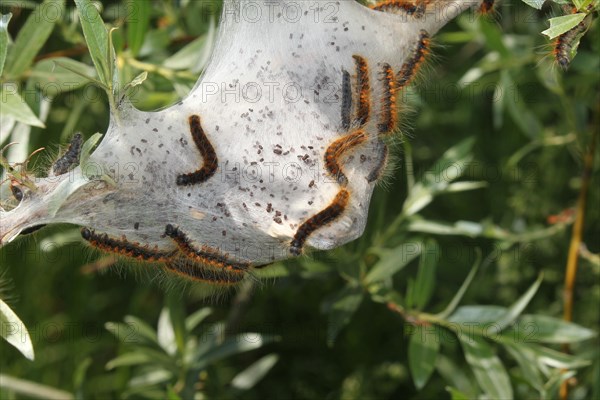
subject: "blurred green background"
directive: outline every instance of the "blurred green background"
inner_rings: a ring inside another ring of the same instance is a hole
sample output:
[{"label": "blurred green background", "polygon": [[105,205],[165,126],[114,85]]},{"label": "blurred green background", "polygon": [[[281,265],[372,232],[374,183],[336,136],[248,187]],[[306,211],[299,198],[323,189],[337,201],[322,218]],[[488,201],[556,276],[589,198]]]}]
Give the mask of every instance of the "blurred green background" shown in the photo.
[{"label": "blurred green background", "polygon": [[[426,350],[412,339],[416,330],[445,325],[433,319],[454,297],[475,263],[481,266],[460,304],[510,307],[543,274],[543,281],[526,308],[526,314],[562,318],[563,284],[576,202],[583,184],[584,154],[600,128],[600,39],[598,23],[591,24],[568,71],[563,71],[553,63],[552,42],[539,33],[548,27],[548,18],[565,14],[558,1],[537,10],[516,0],[499,3],[492,18],[466,13],[444,28],[435,38],[435,55],[417,82],[403,97],[412,111],[402,113],[405,141],[394,146],[398,165],[388,182],[375,190],[366,235],[345,247],[269,267],[262,272],[263,280],[223,294],[203,287],[172,288],[149,279],[138,267],[89,250],[82,243],[77,226],[51,226],[0,249],[0,296],[28,327],[35,349],[36,359],[32,363],[4,341],[0,341],[0,399],[65,397],[92,398],[290,398],[313,399],[472,398],[508,394],[492,385],[509,375],[514,398],[557,398],[562,369],[540,364],[536,346],[560,350],[559,343],[572,341],[570,359],[547,353],[576,373],[569,395],[573,399],[600,398],[600,361],[598,339],[582,328],[553,325],[558,339],[544,341],[544,331],[518,332],[541,340],[520,340],[516,357],[506,345],[481,335],[492,355],[470,353],[446,328],[433,357],[420,355],[432,368],[410,366],[409,343],[415,345],[412,355]],[[102,1],[102,19],[119,30],[113,33],[120,78],[124,85],[146,70],[149,77],[131,93],[137,107],[150,110],[169,105],[189,92],[199,75],[220,13],[220,1],[162,1]],[[11,70],[8,60],[1,83],[20,82],[23,97],[37,116],[42,106],[35,84],[80,78],[53,67],[49,60],[62,56],[81,62],[72,68],[89,75],[94,72],[74,3],[69,1],[48,27],[47,41],[38,30],[28,46],[36,51],[25,69]],[[27,151],[64,144],[75,130],[87,137],[107,129],[109,108],[103,91],[82,81],[80,87],[62,88],[50,93],[45,129],[31,127]],[[597,332],[599,327],[600,281],[599,170],[597,148],[590,183],[574,297],[573,322]],[[428,177],[448,149],[458,145],[462,158],[445,160],[465,167],[457,182],[486,182],[485,186],[436,188]],[[31,1],[5,2],[0,7],[2,14],[13,13],[7,32],[14,39],[25,29],[44,29],[44,24],[25,25],[38,3]],[[406,199],[417,199],[416,187],[432,196],[432,201],[416,213],[408,213]],[[401,257],[404,243],[423,243],[433,256]],[[488,359],[490,372],[478,370],[477,364]],[[376,279],[368,272],[378,268],[384,277]],[[415,385],[415,376],[427,376],[426,383]],[[43,155],[32,161],[42,169]],[[528,371],[527,360],[537,360]]]}]

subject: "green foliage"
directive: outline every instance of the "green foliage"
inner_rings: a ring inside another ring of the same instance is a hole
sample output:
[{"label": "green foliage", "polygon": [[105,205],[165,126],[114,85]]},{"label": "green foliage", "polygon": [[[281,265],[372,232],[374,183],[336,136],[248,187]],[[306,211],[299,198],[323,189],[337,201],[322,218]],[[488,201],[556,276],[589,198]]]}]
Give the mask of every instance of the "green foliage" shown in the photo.
[{"label": "green foliage", "polygon": [[4,301],[0,299],[0,336],[17,349],[27,358],[34,361],[34,352],[30,337],[26,327],[14,312]]},{"label": "green foliage", "polygon": [[[67,398],[345,398],[556,398],[561,383],[576,375],[578,384],[570,394],[576,400],[600,395],[600,354],[598,347],[600,277],[598,207],[587,207],[573,323],[562,320],[562,286],[574,204],[582,185],[581,158],[599,124],[600,45],[598,41],[597,2],[579,0],[572,3],[579,12],[546,20],[550,7],[557,16],[565,13],[558,2],[527,1],[498,6],[502,17],[497,21],[465,15],[439,33],[438,63],[405,98],[416,113],[402,117],[415,123],[410,141],[404,139],[393,183],[375,193],[367,232],[362,238],[340,249],[274,265],[256,272],[265,281],[278,280],[255,291],[248,287],[217,299],[201,287],[192,287],[182,294],[131,274],[97,273],[115,260],[83,254],[75,227],[51,227],[0,251],[1,265],[12,276],[19,303],[0,302],[2,322],[0,397]],[[121,1],[99,2],[46,0],[41,6],[23,1],[18,11],[0,6],[1,146],[19,140],[27,151],[62,141],[77,129],[86,135],[81,164],[107,129],[109,109],[126,93],[139,109],[163,107],[186,95],[209,59],[221,2]],[[552,62],[552,48],[541,32],[554,39],[583,21],[587,23],[570,70],[563,73]],[[597,153],[588,204],[599,204]],[[136,266],[122,264],[115,269],[124,273]],[[17,323],[21,331],[4,329]],[[560,351],[569,344],[570,354]]]},{"label": "green foliage", "polygon": [[[106,329],[115,335],[126,350],[105,365],[108,370],[127,367],[133,368],[133,373],[123,394],[124,397],[164,398],[170,397],[181,398],[191,398],[196,390],[198,376],[211,364],[240,353],[260,348],[273,339],[257,333],[246,333],[225,337],[225,326],[221,323],[200,325],[211,313],[211,309],[203,308],[186,317],[182,315],[181,305],[178,300],[170,299],[170,308],[164,308],[159,317],[157,331],[143,321],[131,316],[125,317],[125,323],[106,323]],[[269,354],[234,377],[231,384],[234,388],[245,390],[249,389],[273,367],[276,361],[276,356]],[[198,328],[202,330],[198,336],[192,332]]]}]

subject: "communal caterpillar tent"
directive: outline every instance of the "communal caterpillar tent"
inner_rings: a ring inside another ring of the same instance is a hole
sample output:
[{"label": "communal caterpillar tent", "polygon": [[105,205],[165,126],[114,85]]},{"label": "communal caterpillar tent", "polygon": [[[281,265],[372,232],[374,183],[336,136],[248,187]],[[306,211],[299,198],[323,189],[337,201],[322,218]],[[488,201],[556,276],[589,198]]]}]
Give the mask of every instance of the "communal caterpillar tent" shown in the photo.
[{"label": "communal caterpillar tent", "polygon": [[[83,145],[81,156],[72,152],[43,177],[33,177],[17,165],[8,170],[14,199],[0,211],[0,244],[9,243],[23,231],[39,225],[62,222],[83,226],[82,237],[95,247],[144,261],[159,262],[169,271],[191,279],[231,285],[242,280],[253,268],[302,254],[308,249],[331,249],[358,238],[365,228],[371,194],[387,162],[386,139],[398,129],[397,105],[399,94],[411,81],[429,50],[430,39],[442,26],[468,8],[491,9],[491,1],[473,3],[463,0],[410,2],[387,0],[369,8],[353,1],[249,1],[227,0],[224,4],[219,34],[211,61],[190,94],[175,105],[157,112],[139,112],[122,97],[112,114],[109,129],[93,152],[89,141]],[[70,148],[81,149],[78,141]]]}]

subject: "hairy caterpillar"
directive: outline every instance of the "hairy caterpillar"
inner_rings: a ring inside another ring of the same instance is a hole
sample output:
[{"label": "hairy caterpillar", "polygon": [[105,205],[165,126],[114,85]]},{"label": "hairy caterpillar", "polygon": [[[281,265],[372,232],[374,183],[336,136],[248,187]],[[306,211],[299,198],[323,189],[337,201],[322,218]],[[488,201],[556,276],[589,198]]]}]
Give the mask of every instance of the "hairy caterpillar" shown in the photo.
[{"label": "hairy caterpillar", "polygon": [[72,168],[79,164],[79,160],[81,151],[81,148],[83,144],[83,138],[80,133],[76,133],[73,137],[69,146],[66,152],[53,164],[52,169],[54,175],[61,175],[68,172]]},{"label": "hairy caterpillar", "polygon": [[197,184],[204,182],[214,175],[217,169],[218,163],[218,159],[214,149],[201,126],[200,117],[196,115],[189,116],[190,129],[193,140],[199,151],[203,161],[203,167],[194,172],[177,176],[177,185],[186,186],[186,185]]},{"label": "hairy caterpillar", "polygon": [[571,62],[571,52],[578,36],[585,32],[587,28],[586,18],[574,27],[557,37],[554,44],[553,54],[557,63],[563,70],[567,70]]},{"label": "hairy caterpillar", "polygon": [[[0,245],[4,245],[31,227],[60,222],[85,226],[81,236],[95,247],[142,261],[163,262],[165,270],[191,279],[226,285],[235,284],[250,275],[253,268],[299,255],[310,249],[331,249],[358,238],[365,228],[371,195],[389,156],[384,140],[396,130],[398,119],[396,105],[399,93],[412,82],[430,51],[430,38],[446,23],[475,4],[465,0],[382,1],[370,9],[354,1],[336,2],[335,19],[322,22],[305,1],[252,2],[262,17],[250,19],[245,13],[246,1],[226,0],[214,53],[200,80],[186,98],[166,109],[154,112],[137,111],[125,98],[119,98],[107,133],[82,166],[77,165],[82,146],[80,136],[75,136],[65,155],[54,164],[52,176],[22,183],[15,174],[14,196],[19,202],[12,210],[0,210]],[[305,7],[293,23],[268,7]],[[491,0],[485,0],[481,9],[491,9]],[[99,168],[92,177],[85,166]],[[133,169],[113,171],[115,167]]]}]

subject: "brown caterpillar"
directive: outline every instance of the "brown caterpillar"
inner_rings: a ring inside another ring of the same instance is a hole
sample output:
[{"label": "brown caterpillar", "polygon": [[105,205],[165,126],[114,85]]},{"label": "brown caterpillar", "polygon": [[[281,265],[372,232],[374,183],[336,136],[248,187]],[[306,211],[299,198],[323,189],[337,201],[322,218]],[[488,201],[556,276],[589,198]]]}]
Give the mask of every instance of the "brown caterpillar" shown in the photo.
[{"label": "brown caterpillar", "polygon": [[214,175],[218,166],[218,159],[215,151],[212,145],[202,129],[200,118],[198,115],[193,115],[189,117],[189,123],[192,137],[203,159],[203,166],[194,172],[177,176],[176,184],[180,186],[185,186],[202,183],[206,181]]},{"label": "brown caterpillar", "polygon": [[395,94],[396,90],[396,83],[393,68],[388,64],[383,64],[382,79],[384,87],[381,109],[381,120],[377,127],[380,134],[385,134],[394,130],[396,125],[396,98]]},{"label": "brown caterpillar", "polygon": [[214,284],[225,285],[233,285],[241,282],[244,278],[244,274],[234,273],[229,270],[220,270],[208,269],[203,266],[187,262],[185,260],[168,261],[165,265],[166,270],[183,278]]},{"label": "brown caterpillar", "polygon": [[370,113],[370,94],[369,71],[367,62],[363,57],[356,55],[353,56],[356,64],[357,74],[358,106],[357,113],[357,120],[361,126],[367,123]]},{"label": "brown caterpillar", "polygon": [[412,56],[403,65],[397,76],[396,80],[398,89],[401,89],[410,84],[410,83],[418,71],[422,63],[429,52],[430,40],[429,34],[425,30],[421,30]]},{"label": "brown caterpillar", "polygon": [[428,5],[429,1],[418,1],[414,3],[409,1],[401,0],[384,0],[374,5],[370,6],[370,8],[377,11],[390,12],[400,11],[404,12],[408,15],[416,18],[420,18],[425,14],[427,3]]},{"label": "brown caterpillar", "polygon": [[98,234],[93,231],[85,227],[81,229],[81,236],[93,246],[102,250],[115,253],[140,260],[152,262],[163,262],[168,260],[174,256],[176,252],[174,251],[160,251],[157,249],[150,249],[147,247],[143,247],[138,243],[131,243],[124,238],[120,240],[112,238],[106,234]]},{"label": "brown caterpillar", "polygon": [[73,167],[79,164],[80,155],[83,142],[83,138],[80,133],[76,133],[73,137],[67,150],[58,160],[54,163],[52,168],[54,175],[58,176],[66,173]]},{"label": "brown caterpillar", "polygon": [[183,254],[189,258],[203,265],[209,266],[219,270],[226,270],[230,272],[244,276],[244,272],[249,270],[250,266],[250,263],[231,262],[227,256],[221,253],[216,250],[205,247],[198,249],[193,246],[186,234],[181,231],[178,227],[168,224],[165,230],[165,235],[173,239]]},{"label": "brown caterpillar", "polygon": [[585,19],[568,31],[558,36],[555,41],[553,53],[556,61],[563,70],[567,70],[571,61],[571,52],[573,48],[575,40],[580,34],[584,33],[587,27],[586,27]]},{"label": "brown caterpillar", "polygon": [[337,182],[342,186],[346,186],[348,182],[346,175],[344,174],[340,165],[339,160],[344,154],[356,146],[366,141],[367,137],[363,130],[358,130],[335,141],[327,148],[324,159],[326,168],[332,176],[336,178]]},{"label": "brown caterpillar", "polygon": [[347,206],[349,199],[349,192],[345,189],[341,189],[336,196],[332,203],[327,207],[318,213],[311,217],[300,226],[296,232],[292,241],[289,251],[295,255],[300,255],[306,241],[311,234],[318,229],[332,222],[341,216]]}]

